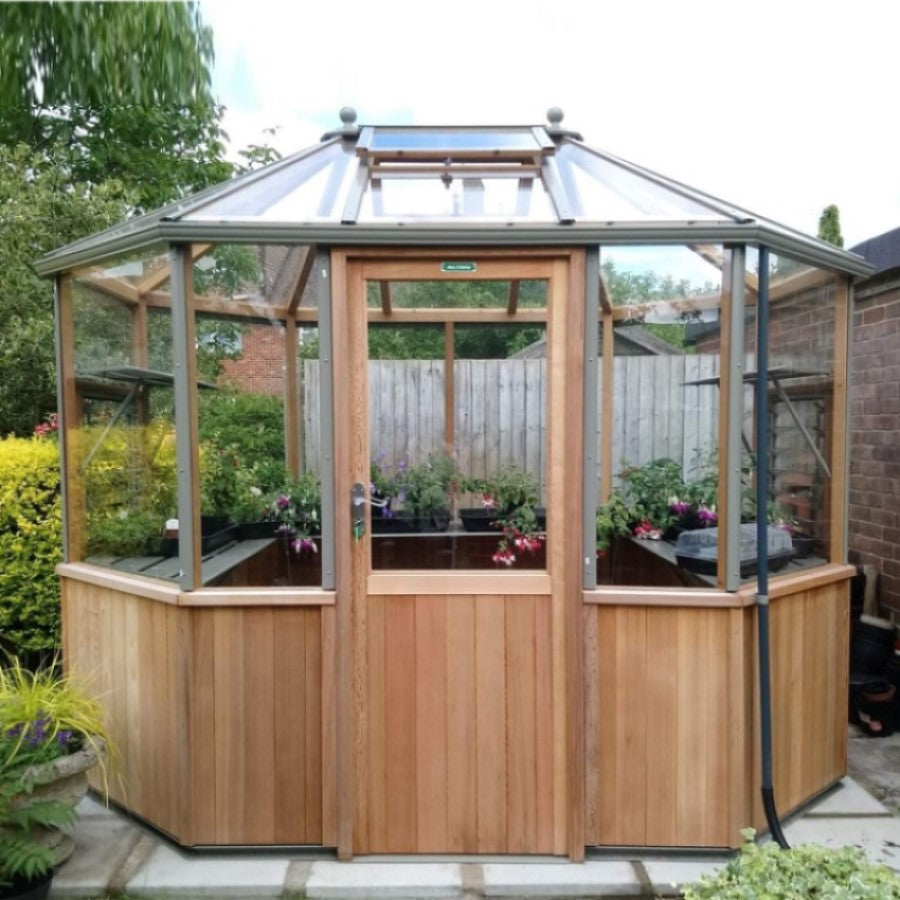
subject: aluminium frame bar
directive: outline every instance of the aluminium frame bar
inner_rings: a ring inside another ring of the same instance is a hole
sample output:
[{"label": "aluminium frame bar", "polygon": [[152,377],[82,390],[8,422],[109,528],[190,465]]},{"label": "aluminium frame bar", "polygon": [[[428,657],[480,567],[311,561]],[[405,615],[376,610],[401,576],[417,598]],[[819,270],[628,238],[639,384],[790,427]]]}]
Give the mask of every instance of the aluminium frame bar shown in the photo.
[{"label": "aluminium frame bar", "polygon": [[742,452],[746,439],[743,432],[745,327],[745,286],[746,252],[744,246],[732,246],[725,249],[730,251],[729,283],[730,304],[728,316],[728,359],[719,363],[727,366],[729,377],[726,396],[720,392],[719,401],[726,404],[726,440],[725,459],[720,458],[720,465],[725,467],[726,492],[725,496],[726,524],[725,568],[724,589],[729,592],[736,592],[740,586],[740,520]]},{"label": "aluminium frame bar", "polygon": [[322,462],[320,471],[321,491],[321,519],[322,587],[326,590],[335,590],[335,534],[334,417],[333,400],[332,303],[331,260],[329,251],[323,250],[317,253],[311,276],[316,279],[318,302],[319,320],[320,408],[322,412],[320,424],[320,450]]},{"label": "aluminium frame bar", "polygon": [[42,258],[36,265],[37,274],[47,275],[161,243],[206,242],[235,243],[320,244],[324,246],[491,247],[571,246],[641,244],[675,245],[689,243],[766,244],[771,250],[792,256],[814,265],[857,276],[869,276],[875,268],[864,259],[846,251],[789,235],[757,222],[665,222],[627,223],[575,222],[570,224],[497,221],[479,224],[444,221],[411,221],[355,224],[291,222],[261,222],[251,219],[182,222],[172,218],[156,220],[140,227],[136,225],[125,234],[111,237],[107,244],[71,245]]},{"label": "aluminium frame bar", "polygon": [[183,591],[192,591],[198,586],[200,573],[199,546],[199,509],[195,510],[194,500],[198,493],[195,477],[195,457],[200,449],[192,445],[192,435],[197,435],[194,421],[195,405],[192,399],[191,356],[195,352],[192,339],[193,328],[189,317],[193,315],[186,297],[186,279],[192,272],[192,266],[185,261],[189,254],[189,245],[173,245],[170,249],[173,355],[176,441],[178,534],[180,571],[179,582]]},{"label": "aluminium frame bar", "polygon": [[68,500],[69,487],[66,430],[68,419],[65,401],[64,383],[65,379],[62,316],[61,306],[62,300],[61,280],[63,276],[58,274],[54,279],[54,342],[57,377],[56,382],[57,404],[57,432],[59,436],[60,504],[62,526],[62,550],[64,563],[70,562]]},{"label": "aluminium frame bar", "polygon": [[[600,293],[600,247],[587,248],[585,260],[583,403],[583,483],[582,489],[583,513],[583,550],[582,583],[585,590],[593,590],[597,585],[596,546],[596,521],[598,505],[597,469],[598,465],[598,332]],[[611,390],[613,386],[604,384],[604,390]]]}]

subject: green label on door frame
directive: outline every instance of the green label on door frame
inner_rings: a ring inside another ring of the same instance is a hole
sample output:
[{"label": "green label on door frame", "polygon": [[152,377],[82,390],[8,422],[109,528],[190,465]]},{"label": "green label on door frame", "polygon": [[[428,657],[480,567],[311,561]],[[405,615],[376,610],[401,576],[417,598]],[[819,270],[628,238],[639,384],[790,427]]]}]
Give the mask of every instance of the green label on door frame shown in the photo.
[{"label": "green label on door frame", "polygon": [[467,261],[446,261],[441,263],[441,272],[472,272],[476,271],[477,266],[475,262]]}]

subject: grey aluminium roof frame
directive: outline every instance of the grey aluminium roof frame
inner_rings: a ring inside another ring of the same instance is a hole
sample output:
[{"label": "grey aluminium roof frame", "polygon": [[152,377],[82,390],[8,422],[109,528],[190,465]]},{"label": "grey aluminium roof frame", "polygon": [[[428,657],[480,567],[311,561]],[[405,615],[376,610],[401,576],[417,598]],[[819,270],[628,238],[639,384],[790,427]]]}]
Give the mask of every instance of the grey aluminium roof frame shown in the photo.
[{"label": "grey aluminium roof frame", "polygon": [[[320,143],[262,168],[52,252],[37,262],[38,273],[48,275],[129,252],[181,243],[241,243],[316,244],[320,246],[503,247],[710,243],[758,245],[807,263],[858,276],[869,276],[873,267],[861,257],[770,220],[584,143],[577,134],[554,131],[551,126],[500,126],[430,127],[437,139],[442,133],[473,132],[486,136],[514,130],[530,134],[540,147],[540,174],[556,215],[522,216],[529,196],[520,190],[514,213],[489,219],[473,215],[356,222],[362,195],[376,179],[360,135],[373,140],[380,128],[387,133],[428,133],[425,126],[366,126],[325,137]],[[619,219],[608,218],[614,210],[602,201],[587,210],[570,177],[572,163],[557,163],[562,157],[598,170],[594,177],[599,185],[604,177],[637,179],[662,198],[660,209],[639,210],[637,220],[619,210]],[[291,207],[290,214],[265,214],[266,198],[275,195],[280,186],[289,191],[332,162],[325,189],[312,206]],[[339,198],[344,177],[353,186]],[[432,148],[432,161],[441,157],[443,150]],[[503,152],[501,140],[497,148],[498,161]]]},{"label": "grey aluminium roof frame", "polygon": [[600,244],[651,244],[718,243],[763,245],[778,253],[800,258],[806,262],[861,277],[869,276],[874,268],[862,258],[835,247],[819,246],[758,223],[709,223],[702,225],[663,223],[594,225],[575,224],[556,226],[532,225],[508,225],[501,229],[496,226],[464,224],[457,225],[425,223],[403,227],[376,225],[306,225],[287,222],[282,223],[226,222],[197,225],[161,218],[156,221],[105,243],[102,247],[72,245],[43,257],[36,265],[39,274],[48,275],[113,256],[154,246],[185,242],[309,244],[324,246],[445,246],[449,247],[560,246],[588,246]]}]

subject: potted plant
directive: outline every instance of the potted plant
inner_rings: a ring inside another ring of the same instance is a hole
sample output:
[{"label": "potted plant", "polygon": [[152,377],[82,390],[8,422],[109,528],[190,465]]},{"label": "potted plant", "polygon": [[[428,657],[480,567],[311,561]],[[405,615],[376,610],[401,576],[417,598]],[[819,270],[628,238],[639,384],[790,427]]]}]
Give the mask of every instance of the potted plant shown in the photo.
[{"label": "potted plant", "polygon": [[[0,764],[8,816],[28,831],[28,841],[34,840],[51,852],[52,865],[57,866],[68,858],[74,847],[73,839],[61,829],[71,818],[56,814],[54,805],[47,807],[46,821],[39,821],[34,817],[43,815],[41,803],[61,804],[72,812],[87,791],[89,770],[98,763],[106,780],[106,758],[110,745],[100,705],[74,676],[59,674],[55,665],[33,672],[24,669],[17,659],[12,659],[0,672]],[[32,813],[19,813],[22,808],[30,808]]]},{"label": "potted plant", "polygon": [[462,490],[480,496],[481,506],[460,509],[460,516],[466,529],[470,531],[484,531],[496,527],[497,520],[510,518],[518,509],[526,508],[533,511],[537,528],[545,528],[545,512],[538,505],[540,486],[538,479],[527,470],[514,466],[508,466],[486,478],[467,478],[462,481]]},{"label": "potted plant", "polygon": [[276,533],[281,536],[289,550],[298,555],[307,552],[318,552],[316,540],[321,534],[321,485],[317,475],[313,472],[308,470],[298,477],[290,479],[284,487],[270,496],[266,509],[266,519],[274,524]]},{"label": "potted plant", "polygon": [[398,492],[396,477],[389,474],[385,465],[384,454],[380,454],[378,458],[371,461],[369,491],[371,506],[371,525],[373,533],[386,533],[394,530],[394,518],[392,505]]},{"label": "potted plant", "polygon": [[26,775],[27,763],[14,757],[0,760],[0,899],[5,900],[43,900],[48,896],[56,862],[54,850],[45,846],[42,839],[46,828],[51,825],[60,828],[70,826],[74,818],[74,809],[59,801],[37,799],[32,795],[33,784]]},{"label": "potted plant", "polygon": [[411,466],[398,465],[396,481],[396,498],[402,505],[402,511],[395,513],[395,520],[407,526],[407,530],[419,532],[444,531],[449,526],[450,514],[450,492],[455,482],[457,472],[455,460],[449,455],[431,453],[425,462]]}]

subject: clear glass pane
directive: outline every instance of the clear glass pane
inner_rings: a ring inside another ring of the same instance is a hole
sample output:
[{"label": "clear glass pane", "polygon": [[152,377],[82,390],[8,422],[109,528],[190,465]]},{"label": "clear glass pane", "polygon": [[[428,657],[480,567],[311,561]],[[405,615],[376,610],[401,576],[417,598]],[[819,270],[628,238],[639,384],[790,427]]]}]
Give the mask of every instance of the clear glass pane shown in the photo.
[{"label": "clear glass pane", "polygon": [[[835,291],[840,279],[835,273],[809,266],[789,258],[770,254],[767,425],[769,447],[767,519],[772,537],[781,547],[770,548],[770,571],[788,571],[829,562],[830,551],[833,417],[833,389],[835,350]],[[756,290],[758,286],[759,256],[755,251],[748,253],[745,334],[748,380],[744,395],[744,417],[749,459],[745,508],[746,518],[756,522],[755,446],[756,396]],[[745,566],[744,581],[754,580],[756,574]]]},{"label": "clear glass pane", "polygon": [[320,215],[319,209],[331,183],[330,174],[342,160],[342,148],[334,143],[307,153],[299,154],[293,161],[285,161],[273,170],[237,186],[225,195],[183,216],[185,221],[197,221],[237,219],[249,217],[283,221],[314,218]]},{"label": "clear glass pane", "polygon": [[643,586],[717,586],[716,554],[707,550],[695,561],[686,546],[691,539],[681,534],[716,526],[718,513],[719,361],[722,269],[726,260],[721,247],[704,247],[704,256],[685,247],[613,247],[600,249],[603,302],[610,304],[613,330],[612,384],[603,381],[610,369],[603,358],[602,329],[597,330],[601,353],[599,389],[599,457],[603,466],[604,443],[602,439],[604,398],[612,393],[611,452],[607,461],[612,473],[612,494],[599,510],[597,525],[598,583]]},{"label": "clear glass pane", "polygon": [[383,219],[468,218],[499,221],[524,218],[539,221],[556,221],[556,214],[540,179],[496,178],[474,178],[456,177],[446,186],[437,175],[412,178],[382,178],[367,185],[360,208],[359,221],[363,222]]},{"label": "clear glass pane", "polygon": [[[381,308],[387,302],[394,309],[508,309],[512,299],[516,309],[546,308],[546,282],[538,280],[506,281],[442,280],[438,281],[390,282],[369,282],[367,286],[367,305],[371,308]],[[475,265],[464,262],[455,265]]]},{"label": "clear glass pane", "polygon": [[589,221],[627,221],[632,220],[665,221],[723,220],[730,218],[723,213],[586,149],[572,144],[565,144],[558,149],[557,158],[561,174],[579,210],[578,219]]},{"label": "clear glass pane", "polygon": [[499,149],[539,152],[540,146],[531,129],[459,129],[449,130],[376,128],[370,145],[373,150],[422,151],[474,151],[489,152]]},{"label": "clear glass pane", "polygon": [[[543,325],[462,324],[429,326],[370,324],[369,353],[372,515],[372,569],[473,569],[511,566],[520,569],[545,568],[544,480],[546,436],[546,344]],[[452,332],[454,362],[451,380],[445,376],[445,341]]]},{"label": "clear glass pane", "polygon": [[176,515],[174,400],[171,361],[172,356],[171,315],[166,308],[143,309],[135,285],[147,285],[148,276],[155,282],[165,275],[166,255],[157,252],[139,257],[122,257],[76,273],[71,280],[76,407],[69,411],[67,441],[71,500],[68,510],[73,558],[153,577],[169,577],[167,573],[155,568],[167,521]]},{"label": "clear glass pane", "polygon": [[[317,322],[304,319],[296,329],[296,350],[276,309],[287,307],[298,286],[306,248],[270,246],[219,246],[195,262],[197,368],[203,382],[214,387],[199,392],[200,528],[203,584],[219,586],[317,586],[321,584],[321,495],[319,445],[321,425],[319,399],[318,335]],[[289,385],[287,352],[295,352],[296,384]],[[215,260],[214,267],[204,268],[205,260]],[[271,319],[255,314],[268,310]]]}]

